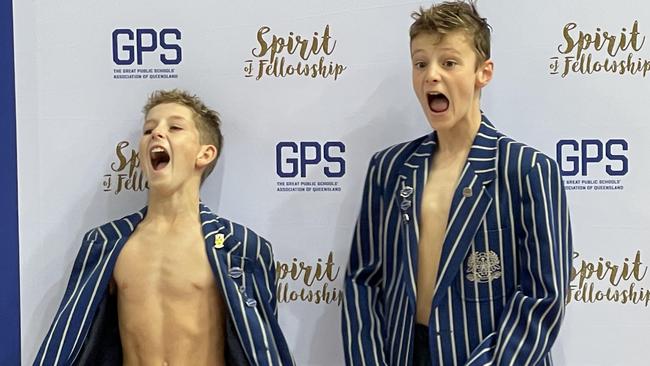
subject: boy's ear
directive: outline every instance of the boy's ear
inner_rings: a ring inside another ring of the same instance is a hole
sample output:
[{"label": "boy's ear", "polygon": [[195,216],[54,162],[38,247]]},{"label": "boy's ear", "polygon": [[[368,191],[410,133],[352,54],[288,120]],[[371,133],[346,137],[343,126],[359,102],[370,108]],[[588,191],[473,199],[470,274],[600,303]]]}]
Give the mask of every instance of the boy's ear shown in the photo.
[{"label": "boy's ear", "polygon": [[477,69],[476,88],[480,89],[486,86],[491,80],[493,75],[493,71],[494,65],[490,58],[482,62]]},{"label": "boy's ear", "polygon": [[214,160],[218,157],[218,151],[214,145],[202,145],[196,160],[196,164],[197,168],[202,168],[210,164]]}]

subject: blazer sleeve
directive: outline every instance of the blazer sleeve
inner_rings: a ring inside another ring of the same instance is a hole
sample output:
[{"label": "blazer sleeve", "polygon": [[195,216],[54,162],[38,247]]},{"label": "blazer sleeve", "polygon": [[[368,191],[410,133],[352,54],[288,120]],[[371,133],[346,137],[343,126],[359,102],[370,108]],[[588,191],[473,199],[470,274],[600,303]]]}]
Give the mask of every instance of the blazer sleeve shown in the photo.
[{"label": "blazer sleeve", "polygon": [[382,207],[382,188],[377,155],[375,155],[370,163],[366,177],[361,209],[356,225],[353,237],[347,270],[345,274],[344,289],[344,298],[342,310],[342,337],[346,365],[387,365],[384,354],[382,331],[384,327],[383,287],[381,250],[383,246],[380,228],[383,218]]},{"label": "blazer sleeve", "polygon": [[509,298],[497,324],[496,331],[488,336],[472,353],[466,365],[536,365],[542,363],[548,355],[558,334],[565,310],[565,301],[569,287],[572,256],[572,241],[569,214],[562,179],[556,162],[547,157],[537,160],[521,181],[521,213],[518,226],[519,250],[519,285],[513,295]]},{"label": "blazer sleeve", "polygon": [[268,324],[273,334],[271,342],[275,345],[282,365],[289,366],[295,365],[295,361],[282,331],[279,325],[278,319],[277,298],[277,289],[276,266],[271,243],[260,237],[261,244],[260,253],[258,256],[258,264],[262,267],[264,279],[263,277],[267,301],[264,307],[265,315]]},{"label": "blazer sleeve", "polygon": [[261,253],[258,257],[258,261],[264,272],[264,282],[269,301],[268,302],[272,314],[277,320],[277,295],[276,263],[275,262],[271,244],[266,240],[260,237],[261,245]]},{"label": "blazer sleeve", "polygon": [[84,235],[80,249],[75,259],[70,277],[62,300],[51,325],[40,347],[33,364],[35,366],[69,365],[73,362],[76,351],[80,349],[83,342],[82,329],[77,325],[79,312],[83,313],[90,304],[86,303],[87,299],[81,295],[86,281],[89,275],[90,269],[96,266],[100,257],[97,251],[101,249],[93,245],[98,235],[97,230],[93,229]]}]

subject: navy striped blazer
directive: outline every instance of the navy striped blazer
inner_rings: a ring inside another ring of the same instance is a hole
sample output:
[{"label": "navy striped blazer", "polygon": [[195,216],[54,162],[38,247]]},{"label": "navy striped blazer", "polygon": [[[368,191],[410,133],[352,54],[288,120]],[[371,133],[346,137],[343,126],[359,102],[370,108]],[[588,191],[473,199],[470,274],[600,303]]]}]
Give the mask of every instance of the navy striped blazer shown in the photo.
[{"label": "navy striped blazer", "polygon": [[[244,364],[257,365],[295,365],[277,320],[275,263],[270,243],[247,228],[217,216],[201,203],[199,208],[206,251],[214,275],[229,310],[228,325],[235,329],[232,333]],[[98,356],[103,364],[121,364],[121,347],[119,343],[119,334],[113,334],[110,341],[93,339],[97,333],[106,339],[111,337],[110,333],[97,328],[112,328],[113,333],[117,332],[117,318],[113,317],[108,325],[98,325],[104,316],[110,313],[103,305],[109,297],[107,290],[118,255],[131,234],[146,214],[146,207],[140,211],[103,225],[90,231],[85,235],[62,301],[51,326],[37,354],[34,365],[51,365],[98,364]],[[79,361],[86,358],[84,349],[92,345],[102,354],[90,356],[93,361]],[[116,349],[118,356],[108,361],[105,354]]]},{"label": "navy striped blazer", "polygon": [[[556,162],[543,154],[498,132],[484,116],[452,200],[429,321],[429,345],[433,365],[551,365],[550,349],[557,335],[564,315],[572,254],[572,243],[569,216],[561,175]],[[395,145],[372,156],[366,179],[361,210],[356,226],[345,281],[345,296],[342,311],[342,330],[346,365],[410,365],[412,358],[417,289],[418,222],[422,193],[437,139],[435,132],[412,141]]]}]

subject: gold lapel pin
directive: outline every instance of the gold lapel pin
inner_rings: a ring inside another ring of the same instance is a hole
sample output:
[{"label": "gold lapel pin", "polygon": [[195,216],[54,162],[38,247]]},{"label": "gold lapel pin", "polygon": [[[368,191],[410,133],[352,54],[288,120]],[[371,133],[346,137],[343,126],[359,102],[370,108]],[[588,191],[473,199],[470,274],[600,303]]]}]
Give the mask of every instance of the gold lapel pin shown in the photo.
[{"label": "gold lapel pin", "polygon": [[224,234],[220,233],[215,235],[215,243],[214,247],[218,249],[223,248],[224,246],[225,239]]}]

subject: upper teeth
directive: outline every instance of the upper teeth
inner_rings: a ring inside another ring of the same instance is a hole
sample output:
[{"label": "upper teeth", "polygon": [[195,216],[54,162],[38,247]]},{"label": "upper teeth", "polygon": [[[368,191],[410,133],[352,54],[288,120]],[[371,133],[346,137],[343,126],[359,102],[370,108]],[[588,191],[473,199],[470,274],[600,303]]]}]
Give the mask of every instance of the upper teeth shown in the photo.
[{"label": "upper teeth", "polygon": [[155,147],[151,149],[152,154],[153,153],[162,152],[166,151],[161,147]]}]

